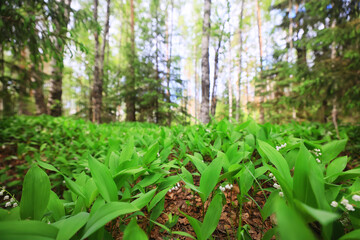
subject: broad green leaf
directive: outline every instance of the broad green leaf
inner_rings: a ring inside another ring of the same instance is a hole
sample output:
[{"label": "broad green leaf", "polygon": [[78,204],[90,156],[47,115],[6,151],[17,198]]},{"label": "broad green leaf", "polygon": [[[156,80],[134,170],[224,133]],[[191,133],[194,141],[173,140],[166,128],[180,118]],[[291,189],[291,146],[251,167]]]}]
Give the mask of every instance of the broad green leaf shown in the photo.
[{"label": "broad green leaf", "polygon": [[299,201],[295,201],[300,209],[306,213],[314,219],[324,226],[325,226],[331,223],[339,218],[340,216],[337,214],[330,212],[314,208],[311,207]]},{"label": "broad green leaf", "polygon": [[203,223],[201,227],[201,233],[202,239],[208,239],[215,230],[219,222],[220,217],[222,212],[222,196],[218,193],[213,199],[210,204],[205,215]]},{"label": "broad green leaf", "polygon": [[340,173],[344,170],[347,164],[347,156],[345,156],[337,158],[330,163],[327,168],[326,173],[327,181],[330,182],[334,181],[336,178],[336,176],[335,177],[331,177],[332,175],[336,175]]},{"label": "broad green leaf", "polygon": [[277,208],[276,215],[281,239],[292,240],[316,240],[316,239],[312,232],[302,218],[300,214],[293,209],[286,205],[285,201],[279,198],[276,205],[277,205],[276,210]]},{"label": "broad green leaf", "polygon": [[10,209],[7,210],[7,209],[0,208],[0,221],[20,221],[20,208],[18,207]]},{"label": "broad green leaf", "polygon": [[81,212],[77,214],[77,215],[69,217],[70,218],[63,219],[52,224],[52,225],[56,226],[59,230],[56,240],[67,240],[72,238],[86,223],[89,217],[89,213],[85,212]]},{"label": "broad green leaf", "polygon": [[149,164],[155,160],[159,151],[159,144],[157,141],[156,143],[149,147],[147,151],[143,157],[143,161],[145,165]]},{"label": "broad green leaf", "polygon": [[29,170],[25,176],[24,180],[21,200],[20,205],[20,213],[21,219],[41,220],[44,214],[47,207],[50,196],[50,182],[48,177],[46,173],[37,166],[33,165]]},{"label": "broad green leaf", "polygon": [[205,202],[210,194],[211,193],[218,182],[218,181],[222,167],[222,163],[223,159],[222,157],[217,157],[217,158],[213,160],[210,164],[204,171],[200,179],[200,185],[199,189],[202,193],[200,195],[203,202]]},{"label": "broad green leaf", "polygon": [[274,164],[282,176],[289,185],[292,185],[292,180],[287,162],[280,153],[267,143],[260,140],[258,140],[260,149],[261,149],[268,158],[272,164]]},{"label": "broad green leaf", "polygon": [[359,240],[360,233],[360,229],[356,229],[358,230],[350,231],[352,232],[348,233],[340,238],[339,240]]},{"label": "broad green leaf", "polygon": [[99,192],[102,196],[107,202],[116,201],[118,200],[118,190],[116,185],[108,168],[104,165],[99,162],[91,156],[89,156],[88,162],[91,172],[91,174],[99,191]]},{"label": "broad green leaf", "polygon": [[179,212],[185,216],[188,220],[194,231],[198,239],[201,240],[206,240],[204,239],[203,239],[201,233],[202,235],[202,223],[196,219],[186,214],[179,210]]},{"label": "broad green leaf", "polygon": [[[126,145],[122,150],[120,156],[118,166],[121,166],[121,164],[127,161],[131,160],[131,158],[135,150],[133,138],[130,138],[130,139]],[[119,170],[121,169],[116,169]]]},{"label": "broad green leaf", "polygon": [[39,166],[45,169],[50,170],[55,172],[59,172],[54,166],[43,161],[38,160],[37,162]]},{"label": "broad green leaf", "polygon": [[261,215],[263,219],[267,219],[272,214],[276,211],[276,204],[278,200],[280,197],[278,193],[279,192],[272,192],[265,203],[262,210],[261,211]]},{"label": "broad green leaf", "polygon": [[117,171],[117,170],[119,163],[119,154],[113,151],[112,151],[109,156],[108,159],[108,166],[112,175],[114,175]]},{"label": "broad green leaf", "polygon": [[56,194],[52,191],[51,190],[49,202],[47,207],[50,212],[52,212],[52,217],[57,221],[64,216],[65,216],[65,211],[64,207],[62,203]]},{"label": "broad green leaf", "polygon": [[136,222],[136,218],[133,218],[127,226],[124,232],[124,234],[123,239],[126,240],[147,240],[148,238],[144,231],[138,226]]},{"label": "broad green leaf", "polygon": [[188,154],[186,155],[189,159],[190,158],[191,161],[195,166],[196,167],[200,174],[202,174],[205,169],[206,169],[207,165],[200,159],[195,155],[196,156],[193,156]]},{"label": "broad green leaf", "polygon": [[170,233],[171,231],[168,227],[162,224],[157,222],[150,219],[151,222],[157,225],[166,231]]},{"label": "broad green leaf", "polygon": [[345,148],[347,141],[347,139],[341,139],[343,140],[332,141],[326,144],[322,147],[322,156],[321,158],[323,163],[327,163],[337,157]]},{"label": "broad green leaf", "polygon": [[140,197],[133,201],[132,204],[134,206],[138,208],[139,209],[141,209],[147,205],[153,197],[157,189],[156,188],[144,194],[141,193]]},{"label": "broad green leaf", "polygon": [[195,239],[193,236],[188,233],[180,231],[172,231],[172,234],[183,236],[193,239]]},{"label": "broad green leaf", "polygon": [[154,207],[155,207],[156,204],[162,200],[160,199],[163,199],[170,188],[171,187],[167,188],[159,192],[152,200],[149,205],[148,209],[149,211]]},{"label": "broad green leaf", "polygon": [[251,119],[248,121],[249,123],[246,128],[247,129],[249,133],[254,134],[252,135],[256,136],[258,132],[261,127],[252,119]]},{"label": "broad green leaf", "polygon": [[181,176],[189,182],[193,184],[194,183],[192,174],[184,167],[181,168],[182,173]]},{"label": "broad green leaf", "polygon": [[1,240],[55,240],[58,233],[59,229],[53,226],[39,221],[28,220],[24,221],[4,221],[0,222],[0,236]]},{"label": "broad green leaf", "polygon": [[240,188],[240,194],[243,196],[247,194],[251,187],[254,181],[255,168],[252,162],[247,163],[249,164],[244,165],[244,167],[239,173],[235,175],[235,178],[239,178]]},{"label": "broad green leaf", "polygon": [[301,144],[299,154],[296,162],[294,174],[294,181],[293,190],[295,198],[310,206],[315,208],[319,208],[325,210],[329,209],[329,205],[326,201],[324,181],[323,175],[321,170],[313,157],[303,144]]},{"label": "broad green leaf", "polygon": [[264,235],[262,239],[263,240],[271,240],[273,236],[277,233],[278,229],[278,227],[274,227],[270,229],[264,234]]},{"label": "broad green leaf", "polygon": [[315,161],[311,155],[306,149],[304,145],[302,144],[296,161],[294,174],[293,189],[293,193],[295,198],[308,205],[313,207],[317,206],[315,194],[311,186],[310,179],[309,180],[310,172],[312,167],[317,167]]},{"label": "broad green leaf", "polygon": [[120,216],[123,215],[134,212],[140,210],[137,208],[130,203],[118,202],[110,202],[98,208],[94,214],[90,216],[90,217],[86,225],[84,230],[84,234],[81,239],[85,239],[86,238],[95,232],[102,227],[107,223],[115,218]]},{"label": "broad green leaf", "polygon": [[80,196],[84,199],[86,199],[86,197],[82,188],[83,187],[81,187],[75,182],[68,178],[64,176],[64,179],[70,190],[79,196]]}]

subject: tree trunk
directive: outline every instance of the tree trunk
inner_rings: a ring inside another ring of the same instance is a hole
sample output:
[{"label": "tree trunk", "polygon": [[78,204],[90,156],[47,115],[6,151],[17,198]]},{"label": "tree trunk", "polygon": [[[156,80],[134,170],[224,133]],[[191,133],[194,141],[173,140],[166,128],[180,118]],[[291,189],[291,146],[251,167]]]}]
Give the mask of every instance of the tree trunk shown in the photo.
[{"label": "tree trunk", "polygon": [[29,54],[28,50],[26,49],[25,49],[21,51],[21,61],[20,68],[22,72],[21,73],[21,81],[19,85],[19,114],[30,115],[29,106],[29,88],[30,78],[29,73],[32,71],[28,71],[27,66],[27,61]]},{"label": "tree trunk", "polygon": [[215,50],[214,69],[214,74],[213,87],[211,101],[211,114],[214,118],[216,113],[217,98],[216,94],[217,90],[217,86],[218,70],[219,52],[221,47],[222,39],[223,32],[222,32],[219,39],[217,47]]},{"label": "tree trunk", "polygon": [[[167,15],[166,28],[166,59],[167,67],[166,84],[167,88],[166,91],[166,97],[168,105],[168,109],[167,124],[169,126],[171,126],[172,117],[171,110],[170,86],[171,69],[172,55],[172,41],[173,21],[173,11],[174,9],[173,0],[171,0],[171,14],[170,29],[169,28],[169,20],[168,11],[166,11]],[[170,34],[169,31],[169,29],[170,30]]]},{"label": "tree trunk", "polygon": [[135,105],[135,79],[136,81],[135,74],[135,27],[134,8],[134,4],[133,0],[130,0],[130,7],[131,15],[130,19],[131,33],[130,35],[131,39],[131,46],[130,67],[130,74],[129,81],[127,81],[127,87],[128,91],[125,98],[126,104],[126,121],[132,121],[130,122],[136,121],[136,117],[135,112],[136,112]]},{"label": "tree trunk", "polygon": [[[52,58],[52,78],[50,82],[51,84],[50,95],[48,103],[48,110],[50,115],[57,117],[62,115],[62,89],[63,67],[64,44],[60,41],[56,41],[55,46],[59,54],[58,58]],[[67,31],[67,25],[69,21],[71,0],[62,0],[61,2],[64,8],[63,14],[60,19],[54,19],[54,23],[56,28],[56,34],[61,35],[65,35]]]},{"label": "tree trunk", "polygon": [[242,65],[242,51],[243,45],[242,28],[243,16],[244,4],[245,0],[242,0],[241,5],[240,17],[239,32],[239,43],[240,47],[239,54],[239,68],[238,81],[236,86],[237,88],[237,92],[236,111],[236,121],[239,122],[241,107],[240,109],[241,103],[241,83]]},{"label": "tree trunk", "polygon": [[228,118],[229,116],[229,121],[232,122],[232,116],[233,108],[232,110],[233,102],[233,97],[232,92],[233,94],[232,83],[232,63],[231,46],[231,37],[229,40],[229,68],[228,85],[228,93],[229,109],[229,113]]},{"label": "tree trunk", "polygon": [[[95,45],[95,51],[94,72],[94,79],[92,92],[91,96],[92,112],[92,121],[95,122],[99,122],[100,120],[99,113],[100,115],[101,108],[101,104],[99,107],[99,100],[101,97],[102,87],[100,76],[100,72],[101,60],[99,50],[100,46],[99,39],[99,32],[97,29],[94,33]],[[98,24],[98,0],[94,0],[94,19],[96,24]]]},{"label": "tree trunk", "polygon": [[34,96],[36,105],[36,114],[40,115],[43,114],[47,114],[48,111],[47,108],[45,101],[43,85],[44,84],[41,76],[39,76],[43,74],[40,72],[35,70],[35,68],[33,65],[32,69],[32,73],[34,83],[35,81],[36,86],[34,92],[35,92]]},{"label": "tree trunk", "polygon": [[[288,6],[289,12],[289,33],[288,37],[289,47],[289,61],[292,62],[293,58],[293,40],[293,21],[291,17],[290,16],[293,6],[292,4],[292,0],[289,0],[289,8]],[[292,110],[292,117],[295,122],[297,119],[297,115],[295,107],[293,105]]]},{"label": "tree trunk", "polygon": [[209,94],[210,82],[209,77],[210,73],[209,64],[209,48],[210,28],[210,24],[211,4],[211,0],[204,0],[204,17],[203,22],[202,45],[202,99],[200,116],[202,123],[206,124],[210,121],[209,110]]},{"label": "tree trunk", "polygon": [[261,27],[261,15],[259,3],[259,0],[256,0],[257,19],[258,33],[259,50],[260,60],[260,80],[261,84],[260,91],[260,115],[259,119],[262,124],[264,123],[264,110],[263,106],[264,100],[263,93],[264,95],[264,89],[266,89],[266,87],[263,87],[262,70],[263,72],[263,51],[262,47],[263,47]]},{"label": "tree trunk", "polygon": [[194,96],[194,103],[195,123],[199,122],[198,121],[198,82],[197,67],[198,63],[197,60],[197,47],[195,44],[194,49],[194,79],[195,83],[194,85],[195,89]]},{"label": "tree trunk", "polygon": [[[99,36],[99,32],[95,31],[94,35],[95,41],[95,54],[94,75],[94,79],[92,93],[92,121],[97,123],[101,123],[102,103],[103,84],[104,68],[104,59],[106,44],[106,40],[109,30],[110,5],[110,0],[107,0],[107,7],[105,25],[103,36],[102,46],[100,50]],[[98,22],[98,0],[94,0],[94,19],[97,24]]]},{"label": "tree trunk", "polygon": [[[333,104],[332,113],[332,121],[334,125],[335,129],[338,139],[340,139],[340,138],[337,121],[337,94],[337,84],[335,79],[334,90]],[[336,44],[334,41],[331,46],[331,50],[332,68],[336,67],[335,66],[336,50]],[[334,31],[334,29],[336,26],[336,19],[334,19],[332,23],[331,27]]]},{"label": "tree trunk", "polygon": [[1,79],[2,85],[2,106],[3,116],[7,116],[11,115],[12,112],[11,95],[9,92],[8,87],[8,82],[6,77],[5,76],[5,64],[3,44],[1,44],[0,47],[1,47],[0,52],[1,56],[0,57],[0,62]]}]

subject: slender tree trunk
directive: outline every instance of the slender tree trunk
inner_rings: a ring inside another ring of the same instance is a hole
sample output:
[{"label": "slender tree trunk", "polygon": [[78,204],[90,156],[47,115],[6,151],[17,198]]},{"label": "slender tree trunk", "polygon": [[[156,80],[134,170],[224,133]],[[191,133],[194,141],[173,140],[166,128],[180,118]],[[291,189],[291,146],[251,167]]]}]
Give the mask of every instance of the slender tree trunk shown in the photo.
[{"label": "slender tree trunk", "polygon": [[8,86],[8,82],[5,76],[5,64],[3,44],[1,44],[0,47],[1,47],[0,52],[1,55],[0,58],[1,63],[0,64],[1,77],[2,87],[2,104],[3,116],[6,116],[11,115],[12,111],[12,104],[11,94],[9,93]]},{"label": "slender tree trunk", "polygon": [[[293,58],[293,39],[292,41],[293,35],[293,20],[290,16],[293,7],[292,2],[292,0],[289,0],[289,4],[288,8],[289,14],[289,33],[288,37],[289,47],[289,58],[288,60],[292,62]],[[297,119],[297,115],[295,107],[293,105],[292,110],[292,117],[295,122]]]},{"label": "slender tree trunk", "polygon": [[198,61],[197,56],[197,47],[195,44],[194,49],[194,77],[195,85],[194,83],[195,88],[194,97],[195,97],[194,101],[194,105],[195,111],[194,110],[195,116],[195,121],[197,124],[198,120],[198,82],[197,67],[198,63],[196,62]]},{"label": "slender tree trunk", "polygon": [[209,64],[209,48],[210,28],[210,24],[211,4],[211,0],[204,0],[204,17],[203,22],[202,45],[202,95],[201,110],[200,114],[201,122],[205,124],[209,122],[210,121],[209,110],[209,94],[210,82],[209,77],[210,73]]},{"label": "slender tree trunk", "polygon": [[36,85],[36,87],[34,91],[35,92],[34,96],[36,105],[36,113],[39,115],[43,114],[47,114],[47,107],[45,101],[43,86],[43,81],[41,76],[38,75],[40,75],[39,71],[36,71],[34,66],[32,67],[33,79]]},{"label": "slender tree trunk", "polygon": [[[261,13],[259,4],[259,0],[256,0],[257,19],[258,33],[259,50],[260,60],[260,81],[262,86],[263,84],[262,74],[263,68],[263,48],[262,50],[263,44],[262,37],[262,33],[261,28],[262,30],[261,17]],[[264,123],[264,107],[263,109],[264,98],[263,93],[264,95],[264,89],[266,89],[266,87],[261,86],[260,89],[261,89],[260,92],[260,123]]]},{"label": "slender tree trunk", "polygon": [[228,92],[229,109],[229,119],[230,123],[232,121],[232,117],[233,109],[232,110],[233,104],[233,99],[232,78],[232,63],[231,46],[231,39],[229,39],[229,69],[228,84],[228,88],[229,94]]},{"label": "slender tree trunk", "polygon": [[135,105],[135,79],[136,81],[135,72],[135,25],[134,8],[134,4],[133,0],[130,0],[130,7],[131,15],[130,19],[131,33],[131,47],[130,68],[130,74],[129,81],[127,81],[127,86],[128,92],[126,95],[126,121],[136,121],[136,117],[135,112],[136,112]]},{"label": "slender tree trunk", "polygon": [[240,47],[239,52],[239,68],[238,81],[236,86],[237,88],[237,92],[236,111],[236,121],[239,122],[241,107],[240,109],[241,103],[241,83],[242,65],[242,57],[243,41],[242,30],[243,16],[244,4],[245,0],[242,0],[241,5],[240,15],[239,32],[239,43]]},{"label": "slender tree trunk", "polygon": [[19,114],[28,115],[30,115],[29,106],[29,86],[31,75],[30,77],[29,73],[32,72],[27,69],[27,60],[29,56],[29,53],[27,49],[25,49],[21,51],[21,63],[20,67],[22,71],[21,76],[22,80],[20,84],[19,85]]},{"label": "slender tree trunk", "polygon": [[[100,73],[101,61],[99,47],[100,49],[99,36],[99,31],[98,29],[94,32],[95,46],[95,50],[94,71],[94,79],[92,92],[91,96],[92,114],[92,120],[93,122],[97,122],[101,121],[99,116],[101,109],[101,105],[99,108],[99,99],[101,98],[98,94],[102,92],[102,86],[100,77]],[[94,19],[96,24],[98,24],[98,0],[94,0]]]},{"label": "slender tree trunk", "polygon": [[[155,114],[155,121],[158,125],[160,121],[159,102],[160,89],[159,85],[162,83],[160,83],[159,70],[159,47],[158,38],[158,34],[156,34],[156,54],[155,59],[156,77],[155,75],[156,83],[156,91],[157,93],[155,97],[155,109],[156,107]],[[156,26],[158,26],[158,19],[156,16]],[[157,17],[157,12],[156,15]]]},{"label": "slender tree trunk", "polygon": [[[165,13],[167,13],[166,32],[166,56],[167,68],[166,83],[167,89],[166,93],[166,97],[168,105],[168,109],[167,124],[169,126],[171,126],[172,116],[171,111],[171,107],[170,88],[171,67],[172,57],[172,41],[173,21],[173,10],[174,8],[173,1],[171,1],[171,14],[170,29],[169,28],[169,20],[168,11]],[[170,30],[170,34],[169,31],[169,29]]]},{"label": "slender tree trunk", "polygon": [[[55,45],[57,50],[60,55],[56,58],[52,58],[52,78],[50,82],[51,84],[50,95],[48,105],[49,114],[53,116],[57,117],[62,115],[62,88],[63,70],[63,66],[64,44],[60,41],[56,41]],[[67,25],[69,21],[71,0],[62,0],[61,2],[64,8],[63,14],[60,19],[54,19],[54,23],[56,28],[56,33],[60,35],[65,35],[67,31]]]},{"label": "slender tree trunk", "polygon": [[[95,54],[94,75],[94,79],[92,93],[92,121],[97,123],[101,123],[102,103],[103,86],[104,66],[104,60],[106,44],[106,40],[109,30],[110,5],[110,0],[107,0],[107,7],[105,24],[102,45],[100,50],[99,34],[99,30],[95,31],[94,35],[95,41]],[[98,23],[98,0],[94,0],[94,18],[96,23]]]},{"label": "slender tree trunk", "polygon": [[[337,83],[335,79],[334,90],[333,104],[332,113],[332,121],[334,125],[338,139],[340,139],[340,138],[337,121],[337,94]],[[335,66],[336,50],[336,44],[334,41],[331,46],[331,50],[332,68],[336,67]],[[334,30],[336,26],[336,19],[334,19],[332,23],[331,28]]]},{"label": "slender tree trunk", "polygon": [[217,98],[216,94],[217,90],[217,86],[218,70],[219,52],[221,47],[222,39],[223,32],[222,32],[219,39],[218,44],[215,50],[214,69],[214,74],[213,87],[211,101],[211,115],[214,117],[216,113]]}]

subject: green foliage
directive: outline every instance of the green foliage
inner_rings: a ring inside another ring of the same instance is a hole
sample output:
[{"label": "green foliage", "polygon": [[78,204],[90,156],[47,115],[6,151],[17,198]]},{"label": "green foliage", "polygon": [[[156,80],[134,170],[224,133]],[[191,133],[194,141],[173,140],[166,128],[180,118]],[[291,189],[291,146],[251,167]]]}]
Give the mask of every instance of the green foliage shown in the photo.
[{"label": "green foliage", "polygon": [[20,205],[20,213],[21,219],[41,220],[44,214],[49,201],[50,195],[50,182],[48,177],[45,172],[38,167],[39,166],[33,165],[29,170],[24,179],[21,202]]},{"label": "green foliage", "polygon": [[[357,231],[360,227],[358,213],[360,207],[354,196],[360,193],[360,171],[358,167],[347,168],[351,156],[343,156],[348,143],[354,144],[348,138],[333,140],[334,134],[328,134],[327,125],[292,124],[281,126],[267,124],[259,125],[252,119],[240,125],[234,125],[225,120],[205,126],[176,126],[169,128],[143,123],[125,123],[96,125],[78,119],[41,117],[18,117],[6,118],[0,121],[0,139],[3,147],[10,150],[12,146],[22,146],[4,160],[9,165],[16,159],[23,160],[23,165],[15,166],[21,180],[16,184],[3,177],[7,191],[14,191],[16,197],[21,195],[20,207],[0,210],[0,228],[2,235],[9,239],[13,238],[15,233],[10,223],[20,229],[20,239],[41,239],[94,239],[106,236],[109,227],[117,222],[127,238],[145,238],[154,226],[160,227],[169,238],[178,235],[194,238],[189,233],[171,230],[178,224],[178,216],[172,214],[164,225],[156,221],[165,210],[168,193],[175,189],[189,188],[202,204],[198,210],[204,214],[199,220],[187,212],[183,213],[193,229],[198,239],[210,239],[219,223],[222,212],[224,195],[222,191],[227,191],[234,183],[239,189],[238,200],[239,220],[241,224],[242,203],[249,200],[254,201],[254,192],[264,194],[266,202],[262,209],[263,221],[275,213],[277,221],[274,230],[267,232],[265,240],[274,235],[287,239],[309,239],[319,236],[324,239],[344,238],[352,239],[351,231],[347,237],[344,232],[351,230]],[[240,225],[233,227],[241,239],[249,239],[248,227]],[[140,216],[147,226],[145,233],[137,224],[135,216]],[[24,185],[21,193],[16,191],[17,185]],[[344,228],[340,223],[344,221],[349,222]],[[24,177],[23,169],[29,169]],[[275,186],[269,188],[269,182]],[[342,135],[346,136],[345,128]]]}]

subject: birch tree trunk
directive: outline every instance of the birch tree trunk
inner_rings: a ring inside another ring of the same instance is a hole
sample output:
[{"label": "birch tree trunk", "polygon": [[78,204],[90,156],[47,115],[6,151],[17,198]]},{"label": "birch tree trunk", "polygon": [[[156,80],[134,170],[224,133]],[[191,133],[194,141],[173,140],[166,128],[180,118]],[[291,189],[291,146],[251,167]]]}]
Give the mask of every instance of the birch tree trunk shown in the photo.
[{"label": "birch tree trunk", "polygon": [[171,126],[172,117],[171,110],[170,86],[171,69],[172,55],[172,41],[173,21],[173,13],[174,7],[173,0],[171,0],[171,14],[170,27],[169,24],[169,20],[168,11],[166,12],[167,14],[166,20],[167,18],[166,25],[166,60],[167,64],[166,85],[166,99],[168,104],[168,108],[167,125]]},{"label": "birch tree trunk", "polygon": [[229,67],[228,84],[228,88],[229,94],[228,92],[229,109],[229,115],[228,115],[230,123],[232,120],[232,113],[233,99],[232,78],[232,63],[231,46],[231,37],[229,40]]},{"label": "birch tree trunk", "polygon": [[195,44],[194,49],[195,50],[194,53],[194,82],[195,80],[194,85],[195,89],[194,96],[194,107],[195,119],[195,123],[199,122],[198,121],[198,82],[197,67],[198,63],[196,62],[198,61],[197,56],[197,47]]},{"label": "birch tree trunk", "polygon": [[[62,115],[62,92],[63,66],[64,44],[60,41],[56,41],[55,46],[60,56],[52,59],[52,77],[50,83],[51,84],[50,95],[48,103],[48,110],[50,115],[56,117]],[[71,0],[61,0],[62,6],[64,8],[63,13],[60,17],[60,19],[54,19],[54,23],[56,28],[55,30],[57,35],[65,35],[67,31],[67,26],[69,21]]]},{"label": "birch tree trunk", "polygon": [[[289,12],[289,32],[288,36],[289,48],[289,58],[288,60],[292,62],[293,58],[293,39],[292,41],[293,35],[293,20],[290,16],[293,7],[292,2],[292,0],[289,0],[289,8],[288,6]],[[297,119],[297,115],[295,107],[293,105],[292,110],[292,117],[295,122]]]},{"label": "birch tree trunk", "polygon": [[211,4],[211,0],[204,0],[204,17],[203,22],[202,45],[202,66],[201,64],[202,72],[202,97],[200,117],[202,123],[206,124],[210,121],[209,110],[209,106],[210,82],[209,77],[210,73],[209,64],[209,50],[210,28],[210,24]]},{"label": "birch tree trunk", "polygon": [[242,0],[241,5],[240,15],[239,32],[239,43],[240,47],[239,52],[239,68],[238,81],[236,86],[237,88],[237,92],[236,111],[236,119],[237,123],[239,121],[241,108],[240,109],[241,103],[241,83],[242,65],[242,51],[243,45],[242,28],[243,16],[244,4],[245,0]]},{"label": "birch tree trunk", "polygon": [[258,33],[259,50],[260,60],[260,80],[261,84],[260,91],[260,115],[259,119],[262,124],[264,123],[264,110],[263,105],[264,101],[263,92],[264,94],[264,89],[266,89],[267,88],[263,86],[262,72],[263,70],[263,51],[262,47],[263,47],[262,33],[261,28],[262,30],[261,17],[261,13],[259,4],[259,0],[256,0],[257,19]]}]

